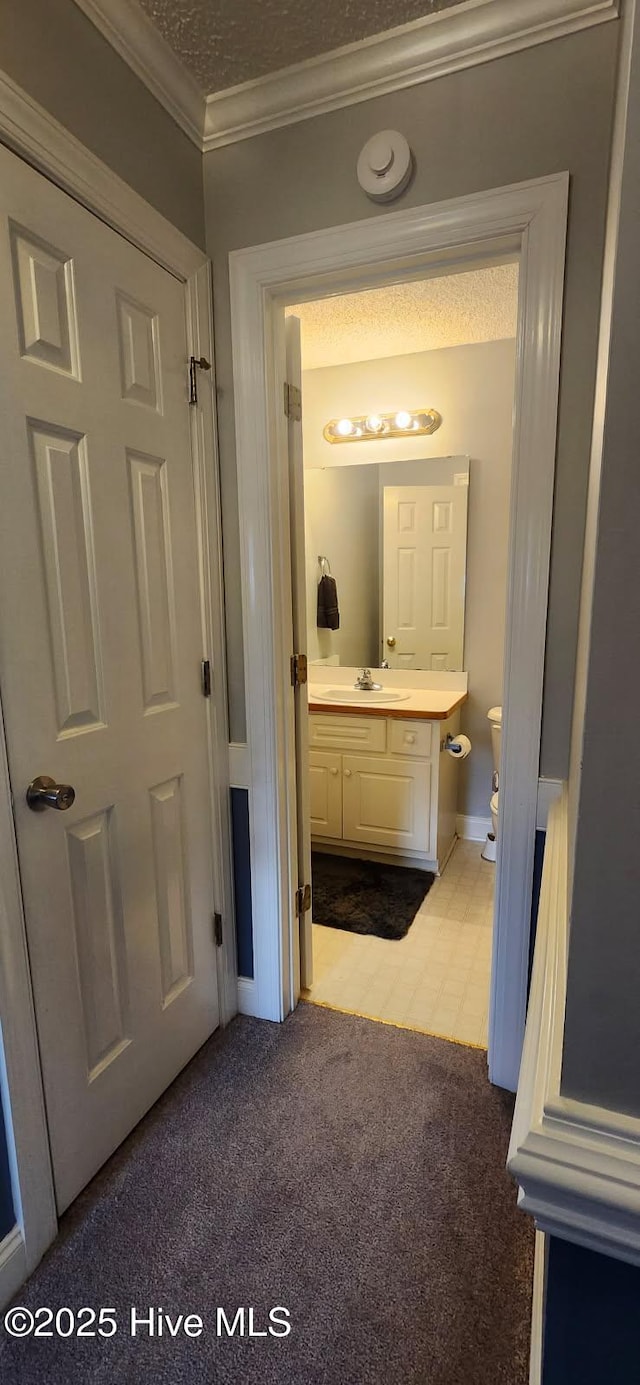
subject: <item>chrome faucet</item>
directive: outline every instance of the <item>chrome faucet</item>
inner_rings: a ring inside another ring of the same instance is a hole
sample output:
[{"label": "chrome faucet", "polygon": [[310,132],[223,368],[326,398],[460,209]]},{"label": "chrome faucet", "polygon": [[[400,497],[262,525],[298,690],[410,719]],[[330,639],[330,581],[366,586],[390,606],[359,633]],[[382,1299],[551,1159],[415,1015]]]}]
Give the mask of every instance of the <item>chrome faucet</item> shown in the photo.
[{"label": "chrome faucet", "polygon": [[359,676],[354,685],[355,689],[367,691],[380,690],[382,685],[373,681],[372,677],[371,670],[367,668],[362,668]]}]

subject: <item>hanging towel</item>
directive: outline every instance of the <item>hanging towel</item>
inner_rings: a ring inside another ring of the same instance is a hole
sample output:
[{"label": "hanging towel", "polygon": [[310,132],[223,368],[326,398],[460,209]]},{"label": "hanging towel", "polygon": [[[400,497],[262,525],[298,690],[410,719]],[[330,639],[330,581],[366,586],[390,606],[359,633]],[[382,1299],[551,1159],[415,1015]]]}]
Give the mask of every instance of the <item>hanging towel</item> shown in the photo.
[{"label": "hanging towel", "polygon": [[317,628],[336,630],[339,629],[340,621],[336,582],[332,576],[324,574],[321,578],[318,585],[317,618]]}]

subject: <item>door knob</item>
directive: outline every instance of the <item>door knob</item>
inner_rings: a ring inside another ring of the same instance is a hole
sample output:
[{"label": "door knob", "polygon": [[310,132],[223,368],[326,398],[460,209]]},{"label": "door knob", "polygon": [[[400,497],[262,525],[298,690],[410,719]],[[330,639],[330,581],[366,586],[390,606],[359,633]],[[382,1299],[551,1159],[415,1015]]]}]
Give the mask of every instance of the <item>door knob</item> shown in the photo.
[{"label": "door knob", "polygon": [[61,811],[69,810],[75,801],[75,791],[71,785],[59,784],[47,776],[39,776],[31,782],[27,790],[26,797],[28,806],[34,811],[42,811],[46,808],[52,808]]},{"label": "door knob", "polygon": [[388,636],[386,642],[389,648],[394,648],[396,644],[396,638],[393,636]]}]

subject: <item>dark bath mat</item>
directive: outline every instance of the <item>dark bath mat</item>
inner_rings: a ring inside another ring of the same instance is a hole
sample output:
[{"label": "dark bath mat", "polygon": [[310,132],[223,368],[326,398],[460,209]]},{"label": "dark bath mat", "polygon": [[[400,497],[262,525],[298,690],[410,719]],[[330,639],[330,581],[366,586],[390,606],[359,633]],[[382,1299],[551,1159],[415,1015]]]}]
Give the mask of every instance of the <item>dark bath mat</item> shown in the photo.
[{"label": "dark bath mat", "polygon": [[406,935],[435,878],[432,872],[333,855],[315,851],[312,855],[312,915],[314,923],[357,933],[393,940],[401,939]]}]

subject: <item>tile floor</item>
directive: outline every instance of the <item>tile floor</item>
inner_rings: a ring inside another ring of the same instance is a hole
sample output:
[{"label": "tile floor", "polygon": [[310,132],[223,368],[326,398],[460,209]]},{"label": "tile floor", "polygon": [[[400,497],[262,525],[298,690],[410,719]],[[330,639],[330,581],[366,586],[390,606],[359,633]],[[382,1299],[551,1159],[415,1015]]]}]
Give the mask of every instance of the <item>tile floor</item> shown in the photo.
[{"label": "tile floor", "polygon": [[406,937],[400,941],[390,941],[313,925],[314,982],[307,999],[458,1040],[487,1047],[487,1037],[495,865],[481,860],[482,843],[458,841],[441,877],[436,879]]}]

